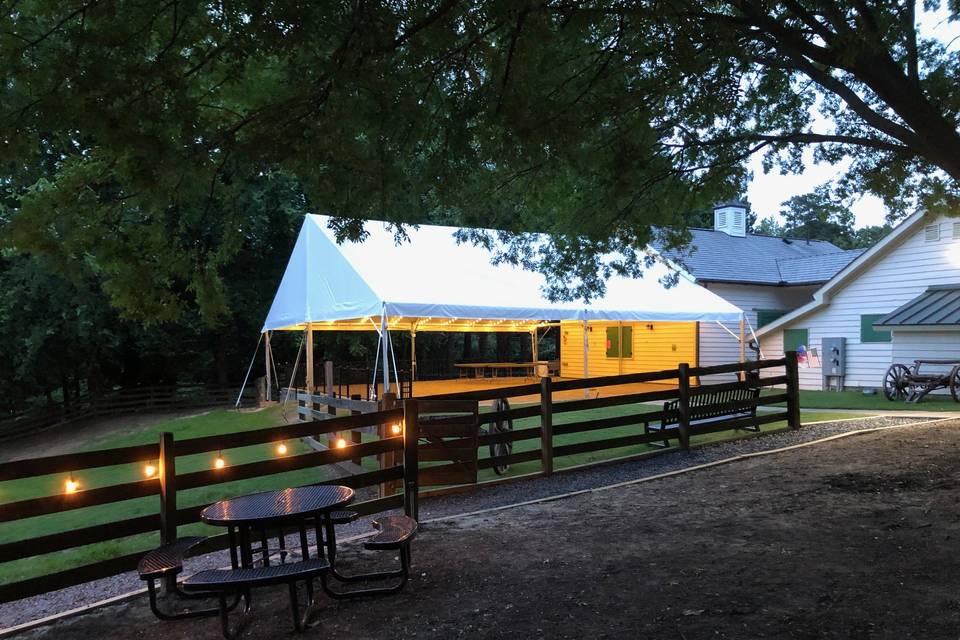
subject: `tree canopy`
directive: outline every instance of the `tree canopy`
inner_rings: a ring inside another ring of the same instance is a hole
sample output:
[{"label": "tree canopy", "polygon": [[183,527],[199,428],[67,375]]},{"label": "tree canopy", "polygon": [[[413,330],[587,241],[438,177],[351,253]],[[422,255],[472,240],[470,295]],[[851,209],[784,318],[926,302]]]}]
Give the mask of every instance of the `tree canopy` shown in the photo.
[{"label": "tree canopy", "polygon": [[[589,294],[603,253],[638,248],[659,234],[667,245],[684,242],[684,214],[743,191],[746,158],[763,153],[767,166],[799,171],[803,149],[813,146],[818,160],[849,161],[839,186],[841,194],[876,193],[898,214],[915,205],[948,210],[955,206],[960,175],[960,66],[957,53],[917,34],[917,3],[694,1],[430,0],[333,2],[18,0],[0,18],[3,182],[6,188],[6,244],[46,256],[63,271],[89,266],[103,275],[103,289],[126,314],[150,320],[175,318],[194,303],[208,320],[225,311],[224,268],[250,228],[249,185],[279,170],[295,178],[312,209],[344,217],[341,233],[359,237],[364,218],[409,223],[433,220],[519,232],[536,230],[566,234],[561,244],[532,255],[521,237],[513,236],[501,258],[523,262],[552,276],[557,296]],[[606,268],[640,274],[644,265],[627,259]],[[945,3],[954,19],[960,2]]]},{"label": "tree canopy", "polygon": [[888,234],[892,229],[891,225],[868,226],[858,229],[854,227],[854,215],[832,191],[829,184],[819,186],[809,193],[792,197],[782,203],[780,213],[783,223],[779,223],[775,218],[769,217],[759,222],[754,229],[755,233],[793,238],[826,240],[843,249],[869,248]]}]

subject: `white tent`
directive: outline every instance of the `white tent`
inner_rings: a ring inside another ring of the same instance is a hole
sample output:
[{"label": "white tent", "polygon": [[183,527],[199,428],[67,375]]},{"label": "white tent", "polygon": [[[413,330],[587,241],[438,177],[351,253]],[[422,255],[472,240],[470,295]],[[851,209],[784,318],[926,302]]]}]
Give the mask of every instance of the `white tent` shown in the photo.
[{"label": "white tent", "polygon": [[591,302],[550,302],[543,295],[544,276],[507,264],[491,265],[490,253],[482,247],[456,243],[453,227],[425,226],[408,230],[410,240],[397,244],[391,231],[383,223],[368,223],[369,236],[362,242],[337,244],[325,216],[307,215],[262,331],[304,329],[310,323],[364,322],[373,317],[470,320],[498,320],[532,322],[558,320],[709,321],[739,322],[742,310],[700,286],[682,272],[677,286],[667,289],[658,280],[671,269],[659,261],[640,279],[611,277],[604,296]]},{"label": "white tent", "polygon": [[[305,330],[311,346],[313,330],[375,330],[381,335],[381,350],[384,355],[384,387],[389,388],[388,366],[391,352],[389,330],[406,329],[414,339],[417,331],[529,331],[535,337],[537,327],[561,320],[598,321],[692,321],[742,322],[742,310],[695,283],[689,275],[682,272],[676,285],[667,289],[659,282],[672,268],[658,260],[639,280],[615,276],[608,281],[605,295],[590,302],[550,302],[544,295],[544,276],[509,264],[494,265],[486,248],[456,243],[454,227],[426,226],[408,229],[409,240],[397,243],[393,234],[384,223],[367,223],[368,236],[363,242],[338,244],[325,216],[307,215],[265,322],[269,362],[269,332],[276,330]],[[312,347],[307,348],[308,386],[312,386]]]}]

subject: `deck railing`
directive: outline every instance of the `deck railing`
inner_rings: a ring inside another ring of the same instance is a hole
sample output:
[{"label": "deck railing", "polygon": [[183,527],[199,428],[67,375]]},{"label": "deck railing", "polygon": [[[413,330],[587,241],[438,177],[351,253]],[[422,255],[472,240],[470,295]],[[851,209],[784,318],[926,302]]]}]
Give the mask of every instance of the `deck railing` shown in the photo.
[{"label": "deck railing", "polygon": [[[159,534],[161,543],[176,538],[178,527],[194,525],[213,496],[184,493],[221,484],[378,457],[378,468],[322,481],[360,488],[379,486],[380,492],[350,507],[363,514],[401,507],[416,515],[416,497],[421,487],[442,484],[450,478],[462,477],[463,463],[422,464],[417,456],[420,418],[418,403],[435,412],[445,399],[458,412],[469,400],[475,405],[504,398],[515,400],[516,407],[479,412],[481,427],[505,420],[525,421],[529,424],[505,433],[489,430],[470,441],[481,450],[495,443],[539,440],[537,447],[489,457],[472,457],[473,474],[491,468],[539,461],[539,474],[552,475],[558,458],[674,439],[686,450],[693,436],[783,421],[793,430],[800,426],[796,353],[790,352],[785,358],[707,367],[680,366],[671,370],[579,380],[542,380],[537,383],[406,400],[402,407],[228,434],[181,439],[164,432],[156,443],[0,463],[0,501],[9,482],[46,476],[55,481],[80,482],[57,493],[0,503],[0,524],[36,518],[18,539],[0,542],[0,565],[149,533]],[[133,570],[146,547],[83,565],[0,584],[0,603],[26,597]],[[769,389],[782,387],[759,397],[758,405],[785,404],[785,408],[746,419],[737,416],[698,425],[690,416],[697,396],[736,389]],[[338,447],[219,466],[214,461],[246,446],[271,445],[371,428],[378,436],[343,442]],[[41,522],[44,516],[155,498],[157,507],[144,514],[141,502],[128,518],[110,519],[62,531]],[[121,465],[131,474],[128,482],[103,486],[88,481],[99,469]],[[661,383],[663,387],[592,397],[588,391],[640,383]],[[628,412],[607,417],[577,416],[564,422],[561,416],[610,407],[628,407]],[[720,373],[739,373],[739,381],[696,386],[699,377]],[[626,435],[580,438],[577,442],[563,442],[564,436],[590,434],[602,436],[605,429],[639,427]],[[201,551],[220,550],[228,545],[227,535],[211,537]],[[664,429],[646,434],[639,426],[662,420]],[[640,405],[676,400],[676,407],[669,410]],[[202,468],[180,473],[177,465],[197,467],[197,455],[204,455]],[[317,399],[308,397],[299,400],[305,406]],[[569,397],[585,390],[587,397]],[[319,410],[310,405],[307,415]],[[143,477],[147,465],[154,469]]]}]

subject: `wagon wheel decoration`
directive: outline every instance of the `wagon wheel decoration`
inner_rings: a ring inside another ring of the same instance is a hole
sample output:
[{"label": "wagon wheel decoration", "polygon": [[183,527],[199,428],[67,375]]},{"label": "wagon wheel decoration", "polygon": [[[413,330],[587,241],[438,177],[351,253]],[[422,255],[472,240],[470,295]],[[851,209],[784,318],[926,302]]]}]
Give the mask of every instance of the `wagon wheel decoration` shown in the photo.
[{"label": "wagon wheel decoration", "polygon": [[954,401],[956,402],[960,402],[960,366],[958,366],[953,368],[950,374],[949,388]]},{"label": "wagon wheel decoration", "polygon": [[883,383],[884,396],[889,400],[902,400],[908,397],[913,384],[910,380],[910,373],[908,367],[902,364],[897,363],[890,366],[884,376]]},{"label": "wagon wheel decoration", "polygon": [[[512,454],[513,442],[508,442],[494,442],[489,445],[490,457],[498,457]],[[491,424],[490,429],[491,434],[505,433],[513,430],[513,422],[511,418],[497,420]],[[500,412],[509,411],[510,407],[509,403],[505,397],[494,401],[492,408],[493,412]],[[497,475],[503,475],[510,469],[508,464],[494,466],[493,469]]]}]

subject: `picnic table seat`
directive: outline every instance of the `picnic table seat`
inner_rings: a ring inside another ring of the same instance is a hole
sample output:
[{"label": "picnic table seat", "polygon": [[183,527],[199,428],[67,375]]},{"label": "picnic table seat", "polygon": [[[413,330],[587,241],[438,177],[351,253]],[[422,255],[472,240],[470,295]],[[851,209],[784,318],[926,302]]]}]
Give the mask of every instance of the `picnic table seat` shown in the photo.
[{"label": "picnic table seat", "polygon": [[[713,392],[690,395],[689,406],[690,417],[688,423],[700,425],[738,418],[756,417],[757,406],[760,394],[760,387],[740,387]],[[644,422],[644,433],[659,432],[679,424],[679,399],[664,402],[663,411],[666,417],[658,423]],[[741,427],[743,430],[759,432],[759,425],[753,424]],[[669,447],[669,439],[665,437],[662,443],[650,442],[652,446]]]},{"label": "picnic table seat", "polygon": [[347,524],[356,520],[359,516],[358,512],[346,510],[337,511],[331,512],[329,517],[334,524]]},{"label": "picnic table seat", "polygon": [[339,591],[331,588],[326,580],[326,576],[321,576],[321,581],[325,592],[331,597],[340,599],[374,595],[384,595],[399,592],[408,581],[411,556],[409,547],[418,530],[419,526],[416,520],[406,515],[390,515],[373,521],[372,526],[379,532],[363,543],[364,548],[371,550],[399,550],[400,568],[396,570],[349,575],[341,574],[334,565],[329,574],[339,582],[350,583],[384,580],[399,580],[396,584],[389,586]]},{"label": "picnic table seat", "polygon": [[156,579],[170,579],[173,592],[181,597],[189,598],[198,596],[183,593],[176,584],[174,578],[183,571],[183,562],[186,556],[193,548],[207,540],[205,536],[179,538],[171,543],[162,546],[149,552],[143,556],[138,564],[138,572],[140,579],[146,581],[150,607],[155,616],[162,620],[174,620],[214,615],[219,612],[219,608],[194,610],[187,610],[179,612],[165,612],[160,609],[157,600]]},{"label": "picnic table seat", "polygon": [[295,630],[299,632],[303,630],[303,622],[300,615],[297,588],[297,581],[305,581],[308,597],[307,607],[313,602],[313,589],[312,580],[318,576],[322,576],[330,570],[330,564],[324,557],[295,562],[247,568],[203,570],[183,580],[183,589],[188,592],[197,592],[205,594],[216,594],[219,599],[219,610],[223,635],[229,640],[236,637],[243,625],[243,620],[233,631],[229,627],[227,595],[234,594],[238,599],[241,595],[246,602],[245,615],[249,610],[249,589],[258,588],[287,583],[289,589],[291,608]]}]

